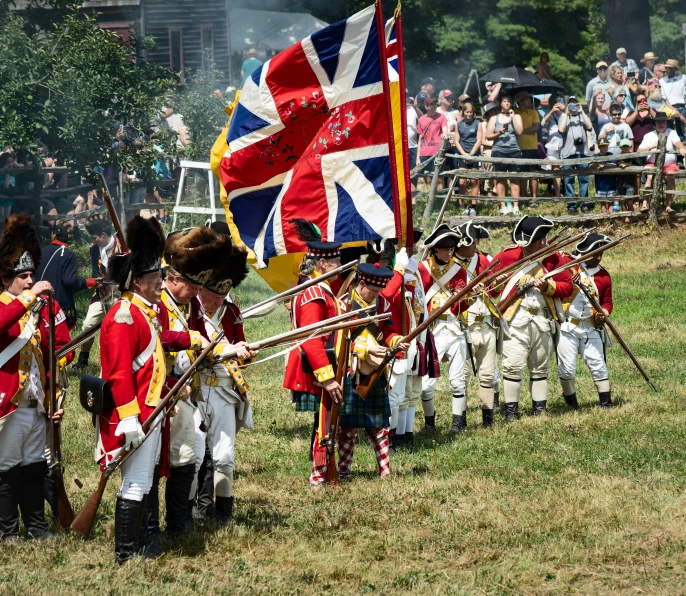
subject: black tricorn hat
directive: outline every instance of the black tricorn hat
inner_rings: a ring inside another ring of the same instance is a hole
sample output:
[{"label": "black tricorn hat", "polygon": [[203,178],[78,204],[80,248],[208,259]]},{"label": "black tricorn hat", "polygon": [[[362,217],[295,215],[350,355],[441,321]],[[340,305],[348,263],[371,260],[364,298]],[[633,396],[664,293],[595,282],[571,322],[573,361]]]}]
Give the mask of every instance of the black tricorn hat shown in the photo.
[{"label": "black tricorn hat", "polygon": [[605,235],[594,232],[590,232],[575,246],[575,253],[580,256],[587,254],[596,249],[606,245],[612,242],[612,238]]},{"label": "black tricorn hat", "polygon": [[0,241],[0,277],[13,277],[21,273],[29,271],[35,272],[40,264],[41,256],[41,246],[35,228],[29,216],[24,214],[12,214],[5,220],[5,230]]},{"label": "black tricorn hat", "polygon": [[526,247],[546,236],[550,230],[554,227],[554,223],[549,219],[539,216],[530,216],[524,215],[516,225],[513,231],[512,236],[513,241],[520,247]]},{"label": "black tricorn hat", "polygon": [[367,263],[374,264],[379,263],[380,266],[392,268],[394,265],[394,261],[396,254],[396,246],[397,240],[393,239],[384,239],[386,240],[374,241],[368,241],[367,246],[367,252],[368,256],[366,260]]},{"label": "black tricorn hat", "polygon": [[425,246],[429,248],[454,248],[457,246],[460,239],[460,234],[446,224],[442,224],[428,236],[425,241]]},{"label": "black tricorn hat", "polygon": [[161,270],[161,260],[165,245],[164,234],[160,224],[154,217],[147,219],[137,215],[127,225],[125,234],[129,252],[111,256],[109,260],[107,278],[119,285],[120,291],[125,291],[130,288],[131,280],[146,273]]}]

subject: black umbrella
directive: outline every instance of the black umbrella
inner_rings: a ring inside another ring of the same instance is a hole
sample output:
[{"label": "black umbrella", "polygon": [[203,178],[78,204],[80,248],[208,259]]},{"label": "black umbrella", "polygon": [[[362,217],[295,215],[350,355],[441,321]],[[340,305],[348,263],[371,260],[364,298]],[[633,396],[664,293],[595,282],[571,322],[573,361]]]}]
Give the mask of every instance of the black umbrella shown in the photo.
[{"label": "black umbrella", "polygon": [[543,79],[534,85],[518,85],[507,88],[508,92],[515,94],[521,91],[525,91],[530,93],[533,95],[543,95],[555,92],[564,92],[565,88],[559,83],[551,79]]},{"label": "black umbrella", "polygon": [[491,71],[480,78],[481,81],[516,85],[516,86],[537,85],[541,82],[536,74],[530,72],[524,69],[513,66],[512,67],[502,68]]}]

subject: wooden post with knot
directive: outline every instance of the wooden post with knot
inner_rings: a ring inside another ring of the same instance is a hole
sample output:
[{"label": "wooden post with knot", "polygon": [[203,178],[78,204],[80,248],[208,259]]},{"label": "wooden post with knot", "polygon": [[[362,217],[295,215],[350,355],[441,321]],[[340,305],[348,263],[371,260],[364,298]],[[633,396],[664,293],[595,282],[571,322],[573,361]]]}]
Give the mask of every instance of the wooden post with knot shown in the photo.
[{"label": "wooden post with knot", "polygon": [[658,224],[657,216],[658,210],[662,202],[664,195],[662,181],[662,172],[665,162],[666,156],[667,134],[663,133],[658,133],[658,142],[657,147],[658,153],[656,157],[655,164],[656,173],[654,174],[652,184],[652,192],[649,196],[648,208],[649,208],[648,222],[651,227],[656,227]]},{"label": "wooden post with knot", "polygon": [[449,148],[449,144],[448,140],[443,140],[440,148],[435,160],[435,165],[430,190],[422,220],[422,228],[426,228],[429,219],[432,211],[438,184],[440,172],[443,166],[445,159],[445,154]]}]

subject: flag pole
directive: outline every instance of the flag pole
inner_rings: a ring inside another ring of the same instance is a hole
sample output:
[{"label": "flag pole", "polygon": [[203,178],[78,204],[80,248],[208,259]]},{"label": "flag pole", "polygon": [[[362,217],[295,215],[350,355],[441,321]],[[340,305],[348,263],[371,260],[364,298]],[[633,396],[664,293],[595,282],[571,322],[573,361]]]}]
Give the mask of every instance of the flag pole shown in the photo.
[{"label": "flag pole", "polygon": [[384,99],[386,106],[386,114],[389,154],[390,168],[394,204],[399,208],[394,210],[396,227],[396,233],[400,239],[400,246],[406,246],[407,238],[402,238],[402,224],[400,220],[399,207],[400,199],[398,182],[397,167],[392,117],[392,110],[388,72],[388,64],[386,46],[386,40],[385,27],[381,0],[375,0],[375,10],[376,24],[381,66],[381,76]]},{"label": "flag pole", "polygon": [[[398,60],[399,88],[401,104],[401,111],[402,143],[403,148],[408,147],[406,86],[405,81],[404,50],[402,28],[402,21],[401,4],[399,0],[395,12],[396,41]],[[413,217],[411,195],[411,187],[409,155],[406,150],[402,155],[404,179],[398,183],[404,184],[406,200],[406,235],[407,233],[406,245],[409,249],[414,243],[412,234],[413,228]]]}]

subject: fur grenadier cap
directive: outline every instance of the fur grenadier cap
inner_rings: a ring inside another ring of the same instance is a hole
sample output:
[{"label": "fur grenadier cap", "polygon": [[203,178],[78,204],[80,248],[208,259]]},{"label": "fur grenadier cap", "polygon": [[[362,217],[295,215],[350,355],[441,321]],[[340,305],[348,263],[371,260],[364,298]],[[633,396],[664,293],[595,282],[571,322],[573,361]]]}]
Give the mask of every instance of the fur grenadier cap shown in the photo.
[{"label": "fur grenadier cap", "polygon": [[393,277],[393,271],[387,268],[382,266],[378,263],[374,264],[366,263],[361,263],[358,267],[357,272],[358,280],[363,280],[368,284],[378,286],[384,288]]},{"label": "fur grenadier cap", "polygon": [[299,239],[305,243],[308,248],[306,258],[317,259],[323,258],[328,259],[340,258],[342,242],[322,242],[322,234],[319,228],[313,223],[307,220],[300,218],[295,218],[288,221],[293,226]]},{"label": "fur grenadier cap", "polygon": [[34,226],[29,216],[22,214],[9,215],[5,222],[5,230],[0,241],[0,276],[10,278],[22,273],[29,271],[35,272],[40,264],[41,252],[40,243]]},{"label": "fur grenadier cap", "polygon": [[147,219],[137,215],[126,225],[125,238],[130,252],[124,254],[111,256],[108,265],[108,278],[118,284],[120,291],[125,291],[130,289],[132,279],[147,273],[161,270],[161,259],[165,244],[163,231],[159,223],[154,217]]},{"label": "fur grenadier cap", "polygon": [[582,256],[596,249],[606,245],[612,242],[612,238],[605,235],[593,232],[590,232],[575,246],[575,255]]},{"label": "fur grenadier cap", "polygon": [[442,224],[428,236],[425,241],[425,246],[429,248],[454,248],[457,246],[460,239],[460,234],[446,224]]},{"label": "fur grenadier cap", "polygon": [[515,227],[512,234],[512,238],[516,245],[522,247],[526,247],[546,236],[554,226],[553,222],[546,218],[538,216],[528,216],[524,215],[520,220]]},{"label": "fur grenadier cap", "polygon": [[216,272],[224,266],[224,262],[232,252],[232,242],[229,236],[217,233],[212,229],[205,227],[196,227],[183,230],[177,234],[171,235],[167,240],[164,251],[164,259],[169,268],[169,274],[176,273],[189,282],[204,286]]}]

